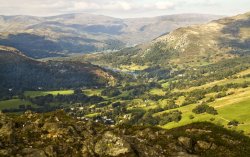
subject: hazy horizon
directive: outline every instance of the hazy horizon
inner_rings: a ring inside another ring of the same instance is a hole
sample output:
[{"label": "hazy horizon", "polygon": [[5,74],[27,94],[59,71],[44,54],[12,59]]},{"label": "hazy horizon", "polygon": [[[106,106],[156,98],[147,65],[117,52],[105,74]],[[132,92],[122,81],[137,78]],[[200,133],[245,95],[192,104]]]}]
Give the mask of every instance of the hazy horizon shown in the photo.
[{"label": "hazy horizon", "polygon": [[[74,13],[65,13],[52,15],[42,16],[35,15],[19,14],[8,15],[4,14],[0,14],[0,16],[25,16],[36,17],[40,17],[42,18],[59,16],[75,14],[84,14],[88,15],[87,14],[91,15],[104,16],[113,18],[122,19],[144,18],[151,18],[164,16],[181,15],[204,15],[219,16],[223,16],[221,17],[225,16],[226,17],[231,15],[219,14],[214,14],[198,13],[194,13],[196,12],[192,13],[193,12],[182,13],[165,14],[152,16],[133,17],[119,17],[108,15],[94,13],[80,12],[76,12]],[[239,14],[241,14],[240,12]]]},{"label": "hazy horizon", "polygon": [[65,14],[80,13],[85,13],[101,15],[109,16],[119,18],[129,18],[148,17],[152,17],[166,15],[181,14],[185,14],[189,13],[194,14],[202,14],[225,15],[232,15],[244,13],[250,11],[250,1],[240,0],[237,1],[233,0],[167,0],[105,0],[101,1],[95,0],[73,0],[71,1],[63,0],[10,0],[6,1],[4,0],[0,0],[0,14],[8,16],[13,15],[26,15],[43,17],[48,16],[53,16]]}]

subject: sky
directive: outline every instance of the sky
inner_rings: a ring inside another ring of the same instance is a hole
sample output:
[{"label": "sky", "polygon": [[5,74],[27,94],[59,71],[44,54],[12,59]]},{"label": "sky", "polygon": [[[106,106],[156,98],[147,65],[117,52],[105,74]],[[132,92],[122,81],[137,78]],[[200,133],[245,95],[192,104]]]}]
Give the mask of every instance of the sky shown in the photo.
[{"label": "sky", "polygon": [[190,13],[219,14],[217,15],[233,15],[242,13],[250,11],[250,0],[0,0],[0,15],[21,15],[44,16],[50,16],[63,14],[76,13],[89,13],[105,15],[121,18],[148,17],[173,14]]}]

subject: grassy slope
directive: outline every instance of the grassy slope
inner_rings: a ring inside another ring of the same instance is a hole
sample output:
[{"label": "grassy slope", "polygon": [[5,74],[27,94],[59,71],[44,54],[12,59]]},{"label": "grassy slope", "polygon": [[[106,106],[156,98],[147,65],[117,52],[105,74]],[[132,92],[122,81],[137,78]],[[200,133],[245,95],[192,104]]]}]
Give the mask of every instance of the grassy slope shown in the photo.
[{"label": "grassy slope", "polygon": [[[250,88],[243,89],[239,89],[231,90],[235,93],[223,98],[217,99],[215,102],[208,104],[216,108],[219,114],[215,116],[207,114],[196,114],[191,111],[198,104],[194,104],[177,108],[183,113],[181,122],[173,122],[169,123],[161,127],[168,129],[177,127],[196,122],[210,121],[216,124],[227,126],[227,123],[232,120],[238,120],[241,124],[237,127],[232,129],[243,130],[246,134],[250,135],[250,115],[249,117],[250,109]],[[183,90],[176,90],[183,92],[189,92],[193,90],[199,89],[206,88],[216,85],[224,85],[230,83],[241,83],[245,81],[250,81],[250,78],[233,78],[229,79],[225,79],[217,81],[212,82],[201,86],[193,87]],[[234,76],[244,76],[250,74],[250,69],[240,72]],[[175,102],[180,105],[184,98],[181,97]],[[171,111],[172,110],[168,110],[158,113],[156,113],[155,116],[159,115],[163,113]],[[162,100],[158,103],[162,105],[167,102],[165,100]],[[195,118],[190,120],[189,115],[193,115]],[[211,121],[212,117],[216,120]],[[159,96],[163,93],[159,92]],[[154,95],[156,92],[154,89]],[[172,109],[175,110],[177,109]]]},{"label": "grassy slope", "polygon": [[[218,124],[223,125],[227,127],[228,122],[232,120],[238,120],[241,124],[237,127],[231,129],[242,130],[247,134],[250,135],[250,119],[249,115],[250,111],[250,88],[243,88],[239,89],[232,89],[228,91],[234,91],[234,94],[218,99],[215,102],[208,104],[216,108],[219,114],[215,116],[207,114],[200,114],[198,115],[193,113],[192,110],[198,104],[194,104],[178,108],[182,113],[182,120],[179,122],[173,122],[161,127],[168,129],[177,127],[181,126],[195,122],[200,122],[209,121]],[[166,99],[157,102],[148,100],[147,102],[140,99],[135,99],[128,103],[132,105],[127,109],[133,109],[138,108],[142,109],[146,111],[158,107],[163,107],[168,104]],[[183,92],[189,92],[196,89],[205,89],[212,86],[217,85],[223,85],[231,83],[242,83],[246,81],[250,81],[250,78],[244,78],[233,78],[216,81],[201,86],[193,87],[188,89],[182,90],[176,90]],[[153,95],[164,95],[165,92],[161,89],[152,89],[149,93]],[[250,68],[235,75],[236,76],[242,76],[250,74]],[[186,99],[182,96],[175,102],[179,105]],[[167,110],[162,112],[154,114],[154,117],[161,114],[172,110]],[[215,94],[217,93],[212,93],[207,95],[206,99]],[[189,119],[190,115],[196,116],[194,119]],[[168,84],[166,82],[163,86]],[[172,109],[175,110],[177,109]]]},{"label": "grassy slope", "polygon": [[224,85],[230,83],[244,83],[246,81],[250,81],[250,78],[239,78],[235,79],[231,78],[232,79],[225,79],[212,82],[206,84],[201,86],[192,87],[187,89],[181,90],[175,89],[176,92],[188,92],[198,89],[206,88],[211,87],[217,85]]},{"label": "grassy slope", "polygon": [[[249,115],[250,111],[250,88],[246,88],[248,89],[243,89],[239,90],[233,95],[232,95],[219,99],[213,103],[209,104],[217,109],[217,110],[219,114],[215,116],[207,114],[200,114],[198,115],[193,113],[192,110],[197,104],[190,105],[179,108],[179,109],[183,114],[182,120],[179,122],[172,122],[164,126],[163,127],[168,129],[177,127],[192,123],[193,122],[206,121],[210,121],[216,124],[220,124],[226,126],[229,121],[233,120],[237,120],[241,123],[244,123],[235,128],[237,130],[243,130],[246,134],[250,134],[250,119]],[[194,114],[195,118],[190,120],[189,116]],[[216,118],[215,119],[214,121],[209,120],[212,118]]]},{"label": "grassy slope", "polygon": [[167,93],[162,90],[163,89],[158,89],[157,88],[150,90],[150,94],[155,95],[163,96]]}]

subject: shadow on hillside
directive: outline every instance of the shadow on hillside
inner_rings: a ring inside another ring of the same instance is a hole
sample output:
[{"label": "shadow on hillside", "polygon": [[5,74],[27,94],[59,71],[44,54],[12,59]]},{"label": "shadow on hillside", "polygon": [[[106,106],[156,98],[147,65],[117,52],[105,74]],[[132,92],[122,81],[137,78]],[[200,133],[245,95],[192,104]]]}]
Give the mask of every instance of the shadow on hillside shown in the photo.
[{"label": "shadow on hillside", "polygon": [[[242,20],[233,21],[233,19],[224,19],[218,22],[221,23],[226,24],[226,27],[223,28],[222,33],[226,35],[227,36],[222,37],[219,39],[220,43],[220,45],[222,48],[226,48],[230,47],[233,48],[230,53],[242,56],[245,55],[250,55],[250,16],[249,18]],[[243,28],[249,28],[247,34],[241,32],[242,27]],[[241,37],[245,35],[247,36],[244,38]]]},{"label": "shadow on hillside", "polygon": [[96,47],[92,45],[86,44],[80,44],[83,43],[96,43],[96,41],[92,40],[85,39],[77,37],[65,37],[61,38],[56,41],[55,41],[48,39],[44,36],[40,36],[32,34],[26,33],[21,33],[19,34],[13,34],[9,35],[7,39],[0,39],[0,44],[9,46],[14,47],[21,51],[26,55],[33,58],[39,58],[54,57],[63,56],[65,55],[58,53],[60,52],[64,52],[64,54],[68,53],[87,52],[91,52],[97,49],[96,48]]}]

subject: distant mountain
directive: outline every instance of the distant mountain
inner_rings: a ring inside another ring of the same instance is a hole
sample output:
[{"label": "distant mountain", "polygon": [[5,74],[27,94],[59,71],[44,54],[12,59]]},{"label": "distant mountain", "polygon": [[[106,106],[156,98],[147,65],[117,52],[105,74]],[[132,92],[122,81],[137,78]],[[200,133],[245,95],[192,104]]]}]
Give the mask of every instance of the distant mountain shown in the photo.
[{"label": "distant mountain", "polygon": [[159,65],[163,67],[170,66],[201,66],[227,59],[248,55],[250,54],[250,13],[240,15],[216,20],[206,24],[197,25],[179,28],[167,34],[161,36],[150,42],[136,46],[137,47],[127,48],[115,53],[103,54],[97,54],[85,57],[89,60],[105,64],[108,64],[114,67],[121,67],[133,65],[144,66],[154,66]]},{"label": "distant mountain", "polygon": [[117,79],[109,72],[99,67],[86,62],[85,63],[71,62],[52,62],[54,61],[43,62],[37,61],[27,57],[20,52],[13,48],[6,47],[0,46],[0,88],[2,92],[5,89],[13,89],[18,90],[22,89],[26,90],[30,89],[36,90],[40,88],[45,89],[73,88],[84,87],[105,86],[109,84],[113,84]]},{"label": "distant mountain", "polygon": [[115,50],[141,43],[148,42],[161,35],[177,28],[189,25],[204,23],[218,18],[221,16],[198,14],[188,14],[172,15],[149,18],[121,19],[99,15],[85,14],[68,14],[59,16],[45,17],[21,16],[0,16],[0,44],[3,45],[14,47],[22,51],[28,56],[35,58],[40,58],[62,56],[73,53],[84,53],[107,50]]}]

